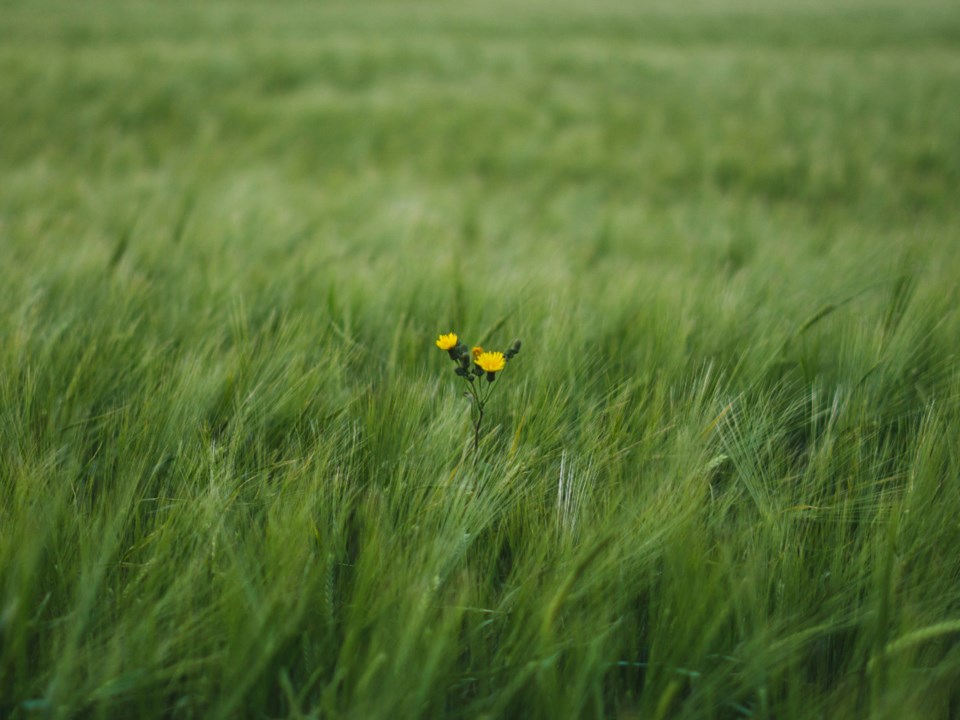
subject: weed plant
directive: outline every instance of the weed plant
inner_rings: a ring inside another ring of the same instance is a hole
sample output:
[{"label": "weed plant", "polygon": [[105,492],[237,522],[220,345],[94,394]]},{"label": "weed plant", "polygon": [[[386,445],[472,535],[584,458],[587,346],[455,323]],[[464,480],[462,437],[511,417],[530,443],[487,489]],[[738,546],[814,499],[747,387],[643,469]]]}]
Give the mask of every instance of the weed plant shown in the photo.
[{"label": "weed plant", "polygon": [[[435,343],[438,348],[447,352],[450,358],[455,364],[454,373],[466,383],[466,390],[463,395],[469,402],[474,433],[473,451],[478,452],[486,406],[493,391],[493,384],[508,362],[519,353],[521,342],[516,340],[505,353],[500,351],[486,351],[481,345],[469,348],[460,341],[455,333],[441,334]],[[481,382],[480,378],[485,378],[487,382]]]}]

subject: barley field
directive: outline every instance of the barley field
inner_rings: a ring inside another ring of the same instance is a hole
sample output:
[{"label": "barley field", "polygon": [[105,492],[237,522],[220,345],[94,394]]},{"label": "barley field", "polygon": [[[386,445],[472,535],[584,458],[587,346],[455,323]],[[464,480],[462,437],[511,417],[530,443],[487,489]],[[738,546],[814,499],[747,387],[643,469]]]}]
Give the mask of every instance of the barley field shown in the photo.
[{"label": "barley field", "polygon": [[[960,718],[960,8],[954,0],[321,1],[0,0],[0,718],[344,718],[902,719]],[[477,449],[465,385],[436,339],[447,332],[493,351],[523,345],[491,386]]]}]

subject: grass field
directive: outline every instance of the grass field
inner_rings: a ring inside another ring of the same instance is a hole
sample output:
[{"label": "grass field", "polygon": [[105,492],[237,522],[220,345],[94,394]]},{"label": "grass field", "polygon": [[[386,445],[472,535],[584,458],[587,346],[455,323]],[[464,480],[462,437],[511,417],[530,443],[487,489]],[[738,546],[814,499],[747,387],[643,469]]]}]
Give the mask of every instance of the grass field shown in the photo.
[{"label": "grass field", "polygon": [[[955,0],[547,2],[1,2],[0,12],[0,718],[810,718],[945,719],[960,717],[960,11]],[[525,343],[495,386],[479,451],[474,454],[469,405],[436,336],[451,331],[489,348]]]}]

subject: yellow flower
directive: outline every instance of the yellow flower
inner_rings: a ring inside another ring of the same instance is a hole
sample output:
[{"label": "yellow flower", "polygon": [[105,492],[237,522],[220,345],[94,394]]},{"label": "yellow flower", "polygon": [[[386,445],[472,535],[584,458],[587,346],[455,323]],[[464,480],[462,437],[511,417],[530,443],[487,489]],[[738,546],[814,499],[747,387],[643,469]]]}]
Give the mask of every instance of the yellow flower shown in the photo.
[{"label": "yellow flower", "polygon": [[471,353],[474,362],[476,362],[479,356],[485,352],[481,346],[476,346],[472,348]]},{"label": "yellow flower", "polygon": [[476,364],[480,366],[485,372],[491,373],[495,373],[502,370],[505,366],[506,362],[505,358],[502,352],[481,352],[475,359]]},{"label": "yellow flower", "polygon": [[442,350],[450,350],[456,346],[458,342],[458,336],[454,333],[448,333],[450,334],[440,335],[435,345]]}]

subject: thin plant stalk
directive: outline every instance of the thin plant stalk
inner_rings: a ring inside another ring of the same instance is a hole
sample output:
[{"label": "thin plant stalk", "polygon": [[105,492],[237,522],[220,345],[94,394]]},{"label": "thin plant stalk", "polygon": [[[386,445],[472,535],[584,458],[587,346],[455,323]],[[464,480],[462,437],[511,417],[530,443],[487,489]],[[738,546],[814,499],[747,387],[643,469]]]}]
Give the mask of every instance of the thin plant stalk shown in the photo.
[{"label": "thin plant stalk", "polygon": [[469,382],[469,388],[474,400],[473,404],[477,411],[471,411],[471,417],[474,429],[474,450],[476,453],[479,449],[479,442],[482,432],[482,424],[484,417],[484,411],[485,403],[488,401],[493,389],[493,383],[488,383],[488,389],[485,393],[477,389],[478,382]]}]

